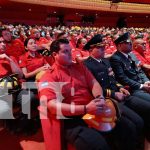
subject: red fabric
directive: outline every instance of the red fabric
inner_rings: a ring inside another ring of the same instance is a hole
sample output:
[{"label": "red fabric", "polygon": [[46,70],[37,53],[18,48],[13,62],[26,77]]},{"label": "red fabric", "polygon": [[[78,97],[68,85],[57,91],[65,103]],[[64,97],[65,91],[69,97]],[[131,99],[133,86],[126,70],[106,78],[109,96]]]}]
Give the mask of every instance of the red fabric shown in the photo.
[{"label": "red fabric", "polygon": [[16,58],[17,62],[19,59],[19,57],[25,53],[24,46],[22,42],[20,41],[22,40],[16,39],[14,40],[10,43],[6,43],[6,53],[8,56],[12,56]]},{"label": "red fabric", "polygon": [[[60,120],[57,120],[57,119],[53,117],[48,113],[48,117],[46,120],[45,115],[45,107],[41,106],[38,108],[40,112],[41,122],[44,139],[45,145],[46,150],[59,150],[63,149],[61,147],[61,136],[63,137],[63,135],[61,135],[61,131],[60,132],[61,126]],[[75,150],[75,149],[72,145],[68,144],[68,146],[67,150]]]},{"label": "red fabric", "polygon": [[44,58],[51,67],[53,65],[55,61],[53,57],[51,55],[49,56],[43,56]]},{"label": "red fabric", "polygon": [[[4,59],[0,59],[0,78],[3,78],[4,77],[12,74],[12,70],[10,64],[10,62],[8,60]],[[10,56],[10,58],[14,60],[16,62],[15,58]]]},{"label": "red fabric", "polygon": [[76,44],[72,41],[70,41],[69,44],[71,48],[71,49],[75,49],[76,48]]},{"label": "red fabric", "polygon": [[105,53],[108,54],[112,54],[117,50],[115,44],[112,44],[106,47],[105,48]]},{"label": "red fabric", "polygon": [[74,50],[72,50],[72,54],[73,60],[76,60],[77,57],[88,57],[89,56],[89,52],[88,51],[84,51],[81,49],[77,48]]},{"label": "red fabric", "polygon": [[[93,75],[88,71],[86,67],[80,64],[75,64],[75,63],[66,68],[64,68],[60,66],[55,64],[53,67],[54,68],[50,71],[47,71],[47,73],[43,75],[41,79],[38,81],[42,82],[38,84],[39,89],[39,93],[40,97],[42,96],[46,96],[48,100],[55,99],[56,99],[56,92],[59,93],[61,92],[64,99],[63,98],[63,103],[68,103],[69,105],[72,101],[73,102],[77,105],[84,105],[90,102],[93,98],[92,93],[91,95],[91,90],[93,86],[92,80],[94,79]],[[60,85],[58,82],[62,82],[65,83],[62,87],[62,89],[60,89]],[[72,94],[71,89],[74,88],[74,94]],[[57,84],[53,82],[57,82],[59,84],[55,85]],[[54,90],[55,88],[55,92]]]},{"label": "red fabric", "polygon": [[144,54],[143,55],[143,56],[136,51],[134,50],[132,51],[140,62],[141,65],[146,64],[150,64],[150,60],[148,58],[147,60]]},{"label": "red fabric", "polygon": [[43,45],[41,44],[46,44],[50,42],[46,39],[47,38],[42,37],[41,36],[39,40],[36,40],[36,44],[39,46]]},{"label": "red fabric", "polygon": [[48,63],[47,62],[44,58],[44,57],[37,53],[36,53],[35,57],[30,56],[29,53],[30,52],[26,52],[25,54],[21,56],[19,60],[19,64],[20,68],[26,68],[27,70],[27,72],[31,72],[35,70],[40,67],[45,66],[43,65]]}]

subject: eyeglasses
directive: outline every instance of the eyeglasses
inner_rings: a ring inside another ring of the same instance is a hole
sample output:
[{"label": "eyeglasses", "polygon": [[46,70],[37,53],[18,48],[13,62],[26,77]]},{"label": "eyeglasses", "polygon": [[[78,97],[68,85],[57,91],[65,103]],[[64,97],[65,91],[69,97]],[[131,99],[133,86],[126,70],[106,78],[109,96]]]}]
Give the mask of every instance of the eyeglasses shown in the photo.
[{"label": "eyeglasses", "polygon": [[123,41],[118,44],[132,44],[132,42],[130,41]]},{"label": "eyeglasses", "polygon": [[146,46],[146,43],[138,43],[139,45]]},{"label": "eyeglasses", "polygon": [[0,41],[0,43],[5,43],[5,41]]}]

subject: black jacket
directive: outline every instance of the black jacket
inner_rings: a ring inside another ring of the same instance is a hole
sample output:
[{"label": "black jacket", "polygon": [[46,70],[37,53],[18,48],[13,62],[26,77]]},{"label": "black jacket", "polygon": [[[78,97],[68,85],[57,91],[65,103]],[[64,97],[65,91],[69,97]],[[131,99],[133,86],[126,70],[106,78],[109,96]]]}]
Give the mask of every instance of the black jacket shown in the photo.
[{"label": "black jacket", "polygon": [[91,57],[88,58],[88,59],[84,61],[84,63],[88,69],[89,69],[96,79],[100,84],[102,86],[105,98],[106,97],[110,97],[114,98],[115,94],[116,91],[120,91],[119,90],[120,87],[121,89],[122,85],[118,83],[115,79],[113,72],[108,59],[103,58],[101,63],[100,63]]},{"label": "black jacket", "polygon": [[110,59],[110,62],[114,72],[117,80],[122,84],[130,87],[132,91],[133,90],[137,90],[140,89],[141,84],[143,84],[147,81],[149,81],[149,80],[145,74],[141,69],[142,68],[137,67],[136,62],[135,64],[135,60],[132,56],[132,61],[127,58],[126,56],[121,53],[122,52],[117,51],[117,53],[116,51]]}]

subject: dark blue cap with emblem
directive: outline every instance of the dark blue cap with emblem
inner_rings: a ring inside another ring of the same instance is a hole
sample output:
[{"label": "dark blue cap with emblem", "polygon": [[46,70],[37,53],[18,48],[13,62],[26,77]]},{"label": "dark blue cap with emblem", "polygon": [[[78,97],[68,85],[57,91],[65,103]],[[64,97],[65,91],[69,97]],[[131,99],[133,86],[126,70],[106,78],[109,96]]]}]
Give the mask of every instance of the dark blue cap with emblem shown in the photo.
[{"label": "dark blue cap with emblem", "polygon": [[92,39],[90,39],[87,43],[83,48],[83,49],[88,50],[92,47],[95,46],[100,46],[102,42],[102,35],[100,34],[95,35]]},{"label": "dark blue cap with emblem", "polygon": [[117,45],[124,42],[131,42],[129,33],[127,32],[123,34],[117,38],[117,39],[113,42]]}]

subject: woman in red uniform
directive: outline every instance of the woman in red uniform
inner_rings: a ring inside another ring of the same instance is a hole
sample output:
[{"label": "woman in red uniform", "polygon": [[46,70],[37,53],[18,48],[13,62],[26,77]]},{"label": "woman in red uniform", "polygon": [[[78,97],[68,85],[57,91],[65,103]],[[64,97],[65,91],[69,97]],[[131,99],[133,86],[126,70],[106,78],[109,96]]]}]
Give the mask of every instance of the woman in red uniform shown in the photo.
[{"label": "woman in red uniform", "polygon": [[34,38],[27,38],[24,43],[25,48],[27,52],[23,55],[20,57],[19,61],[19,65],[21,68],[25,78],[28,81],[35,81],[35,77],[38,72],[39,74],[39,72],[50,68],[50,66],[44,58],[44,57],[40,55],[37,51],[37,44],[35,42]]},{"label": "woman in red uniform", "polygon": [[84,38],[79,38],[76,45],[76,49],[74,50],[72,50],[73,61],[74,59],[76,62],[80,62],[88,58],[89,54],[89,52],[84,50],[83,49],[84,46],[87,42],[88,41]]},{"label": "woman in red uniform", "polygon": [[[24,89],[19,93],[17,101],[19,105],[22,101],[22,106],[28,115],[24,115],[24,118],[22,122],[23,127],[23,131],[25,129],[26,132],[30,132],[34,131],[35,127],[35,122],[32,127],[30,123],[31,122],[33,122],[33,119],[29,120],[28,121],[27,116],[29,119],[29,113],[31,113],[32,118],[36,116],[35,115],[33,116],[37,110],[38,104],[39,106],[39,102],[38,100],[36,86],[34,86],[35,78],[35,77],[39,72],[50,68],[50,66],[46,61],[43,56],[38,53],[37,50],[37,45],[35,42],[34,38],[27,38],[24,43],[25,49],[27,52],[19,58],[19,65],[21,69],[28,84],[26,84],[26,89]],[[28,96],[25,99],[24,98],[23,100],[24,96]],[[26,128],[29,128],[29,130],[26,131]],[[30,110],[35,110],[33,111]]]}]

